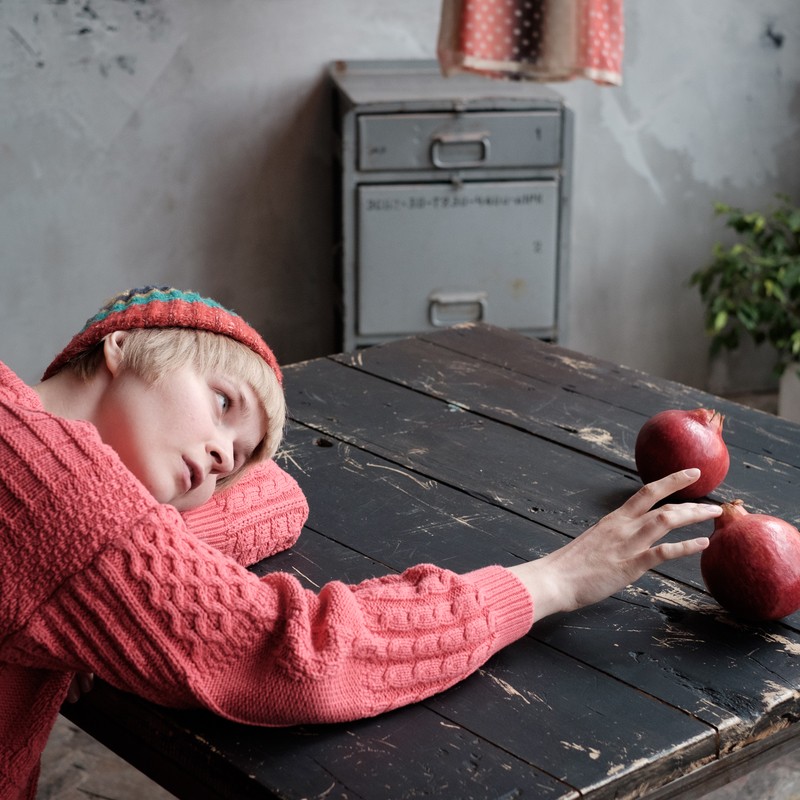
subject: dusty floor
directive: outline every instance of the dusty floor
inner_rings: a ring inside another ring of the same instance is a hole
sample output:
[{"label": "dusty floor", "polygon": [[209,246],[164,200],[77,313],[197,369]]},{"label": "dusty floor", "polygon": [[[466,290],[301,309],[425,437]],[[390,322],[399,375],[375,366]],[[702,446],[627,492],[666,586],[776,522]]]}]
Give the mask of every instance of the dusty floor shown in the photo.
[{"label": "dusty floor", "polygon": [[[158,786],[64,718],[60,716],[43,758],[42,774],[37,800],[168,800],[175,797]],[[704,800],[800,800],[800,750],[782,757],[706,795]],[[736,400],[773,412],[774,398],[766,395]]]},{"label": "dusty floor", "polygon": [[65,718],[60,715],[42,759],[42,769],[37,800],[174,800],[174,796],[162,789]]}]

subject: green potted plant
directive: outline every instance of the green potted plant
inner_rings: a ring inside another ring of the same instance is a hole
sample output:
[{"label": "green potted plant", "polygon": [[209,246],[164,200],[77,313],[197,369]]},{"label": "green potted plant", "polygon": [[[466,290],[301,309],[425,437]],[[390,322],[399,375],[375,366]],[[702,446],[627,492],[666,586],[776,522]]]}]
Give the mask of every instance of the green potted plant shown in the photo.
[{"label": "green potted plant", "polygon": [[775,372],[782,377],[779,392],[779,414],[800,421],[800,387],[797,391],[798,408],[792,412],[792,381],[800,382],[800,236],[800,210],[785,195],[778,195],[776,204],[764,212],[749,212],[721,203],[714,205],[717,215],[726,215],[726,226],[736,232],[739,239],[729,246],[715,244],[711,263],[693,273],[689,284],[697,286],[705,306],[706,329],[711,338],[711,357],[723,351],[738,348],[742,335],[749,336],[757,345],[768,344],[775,352]]}]

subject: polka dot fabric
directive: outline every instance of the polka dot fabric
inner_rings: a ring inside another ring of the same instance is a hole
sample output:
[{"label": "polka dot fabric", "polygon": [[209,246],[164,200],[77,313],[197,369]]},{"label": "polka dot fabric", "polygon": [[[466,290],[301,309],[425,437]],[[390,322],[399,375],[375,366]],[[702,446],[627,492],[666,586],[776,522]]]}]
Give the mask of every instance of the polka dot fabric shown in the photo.
[{"label": "polka dot fabric", "polygon": [[443,0],[438,50],[440,64],[445,75],[463,71],[479,72],[494,77],[509,77],[547,82],[570,80],[577,77],[588,78],[600,84],[621,85],[624,32],[623,0]]}]

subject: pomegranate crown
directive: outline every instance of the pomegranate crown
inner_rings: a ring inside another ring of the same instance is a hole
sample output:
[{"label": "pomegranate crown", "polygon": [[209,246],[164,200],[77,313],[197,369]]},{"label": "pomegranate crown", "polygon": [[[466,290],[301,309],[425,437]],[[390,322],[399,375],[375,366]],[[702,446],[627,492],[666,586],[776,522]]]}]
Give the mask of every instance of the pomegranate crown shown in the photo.
[{"label": "pomegranate crown", "polygon": [[722,413],[714,409],[710,409],[705,407],[699,407],[692,412],[693,415],[707,424],[716,425],[719,430],[722,430],[725,417]]}]

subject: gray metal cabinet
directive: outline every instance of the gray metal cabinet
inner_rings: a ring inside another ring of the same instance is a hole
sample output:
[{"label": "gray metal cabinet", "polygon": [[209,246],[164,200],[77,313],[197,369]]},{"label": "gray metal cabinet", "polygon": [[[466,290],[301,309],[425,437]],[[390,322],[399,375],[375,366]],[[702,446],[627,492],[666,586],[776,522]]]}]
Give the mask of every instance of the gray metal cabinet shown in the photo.
[{"label": "gray metal cabinet", "polygon": [[563,340],[565,319],[572,115],[556,93],[540,85],[493,81],[475,75],[443,79],[435,61],[350,61],[333,63],[330,72],[334,88],[334,122],[338,210],[335,224],[341,343],[346,350],[457,323],[481,320],[543,338]]}]

